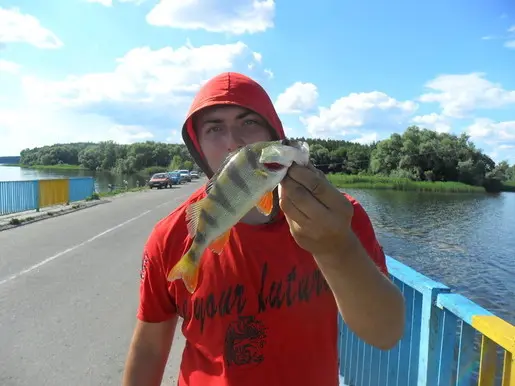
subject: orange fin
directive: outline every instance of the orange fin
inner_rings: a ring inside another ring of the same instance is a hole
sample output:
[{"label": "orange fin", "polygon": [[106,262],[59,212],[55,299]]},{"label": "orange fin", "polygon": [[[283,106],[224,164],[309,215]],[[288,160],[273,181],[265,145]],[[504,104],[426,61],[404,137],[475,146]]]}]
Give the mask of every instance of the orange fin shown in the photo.
[{"label": "orange fin", "polygon": [[212,251],[218,254],[220,254],[228,241],[231,233],[231,229],[230,229],[221,235],[210,244],[208,248]]},{"label": "orange fin", "polygon": [[196,289],[198,284],[199,266],[191,259],[189,250],[170,271],[167,278],[171,281],[182,279],[187,290],[192,294]]},{"label": "orange fin", "polygon": [[259,211],[263,214],[266,215],[270,215],[272,211],[274,205],[274,201],[273,192],[271,191],[266,193],[265,193],[256,206]]}]

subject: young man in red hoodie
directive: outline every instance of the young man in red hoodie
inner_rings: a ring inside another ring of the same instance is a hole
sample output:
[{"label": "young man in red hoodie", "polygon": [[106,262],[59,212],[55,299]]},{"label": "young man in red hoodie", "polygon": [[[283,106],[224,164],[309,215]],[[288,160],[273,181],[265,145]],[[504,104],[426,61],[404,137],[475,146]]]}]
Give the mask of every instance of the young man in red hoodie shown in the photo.
[{"label": "young man in red hoodie", "polygon": [[[337,317],[339,311],[347,325],[366,342],[383,349],[392,348],[402,336],[404,325],[404,305],[401,293],[388,279],[384,255],[365,210],[355,199],[337,191],[316,168],[294,165],[281,185],[281,197],[275,196],[280,206],[269,218],[252,209],[235,227],[220,257],[207,249],[201,260],[198,288],[192,295],[180,280],[169,282],[166,275],[191,245],[184,213],[189,205],[205,196],[205,185],[155,227],[144,248],[137,322],[126,365],[123,386],[160,386],[178,316],[183,317],[182,332],[186,338],[178,384],[193,386],[263,385],[338,386]],[[228,153],[256,141],[285,139],[282,124],[266,91],[253,80],[239,73],[223,73],[207,82],[194,99],[183,127],[183,138],[192,156],[208,177],[212,176]]]}]

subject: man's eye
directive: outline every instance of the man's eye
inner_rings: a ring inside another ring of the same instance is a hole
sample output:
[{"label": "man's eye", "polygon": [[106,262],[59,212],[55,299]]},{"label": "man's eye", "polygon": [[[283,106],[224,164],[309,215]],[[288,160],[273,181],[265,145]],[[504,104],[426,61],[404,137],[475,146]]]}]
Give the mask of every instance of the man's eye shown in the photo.
[{"label": "man's eye", "polygon": [[255,124],[259,124],[259,122],[255,120],[251,119],[246,119],[248,120],[245,120],[244,124],[247,125]]},{"label": "man's eye", "polygon": [[208,133],[213,132],[217,132],[222,130],[221,127],[216,126],[214,127],[210,127],[205,131]]}]

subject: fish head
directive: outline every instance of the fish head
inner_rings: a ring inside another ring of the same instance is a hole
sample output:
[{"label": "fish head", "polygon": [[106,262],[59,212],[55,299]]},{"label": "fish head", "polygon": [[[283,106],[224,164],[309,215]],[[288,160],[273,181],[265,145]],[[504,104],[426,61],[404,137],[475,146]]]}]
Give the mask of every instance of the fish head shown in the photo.
[{"label": "fish head", "polygon": [[259,153],[259,166],[261,170],[269,174],[284,177],[286,174],[288,169],[294,162],[301,165],[306,166],[309,161],[309,145],[305,142],[286,140],[274,141],[256,143],[253,150]]}]

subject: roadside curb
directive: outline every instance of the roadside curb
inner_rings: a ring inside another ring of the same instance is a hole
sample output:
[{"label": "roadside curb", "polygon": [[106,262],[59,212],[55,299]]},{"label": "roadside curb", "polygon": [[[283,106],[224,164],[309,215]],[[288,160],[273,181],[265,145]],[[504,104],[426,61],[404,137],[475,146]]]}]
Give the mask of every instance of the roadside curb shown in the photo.
[{"label": "roadside curb", "polygon": [[12,219],[17,218],[21,220],[19,224],[4,223],[0,223],[0,232],[14,228],[17,228],[26,225],[41,221],[52,218],[57,217],[89,208],[99,205],[108,203],[112,200],[104,199],[92,201],[74,203],[70,205],[60,209],[51,210],[40,212],[33,212],[29,214],[23,214],[18,217],[14,214],[9,215]]}]

